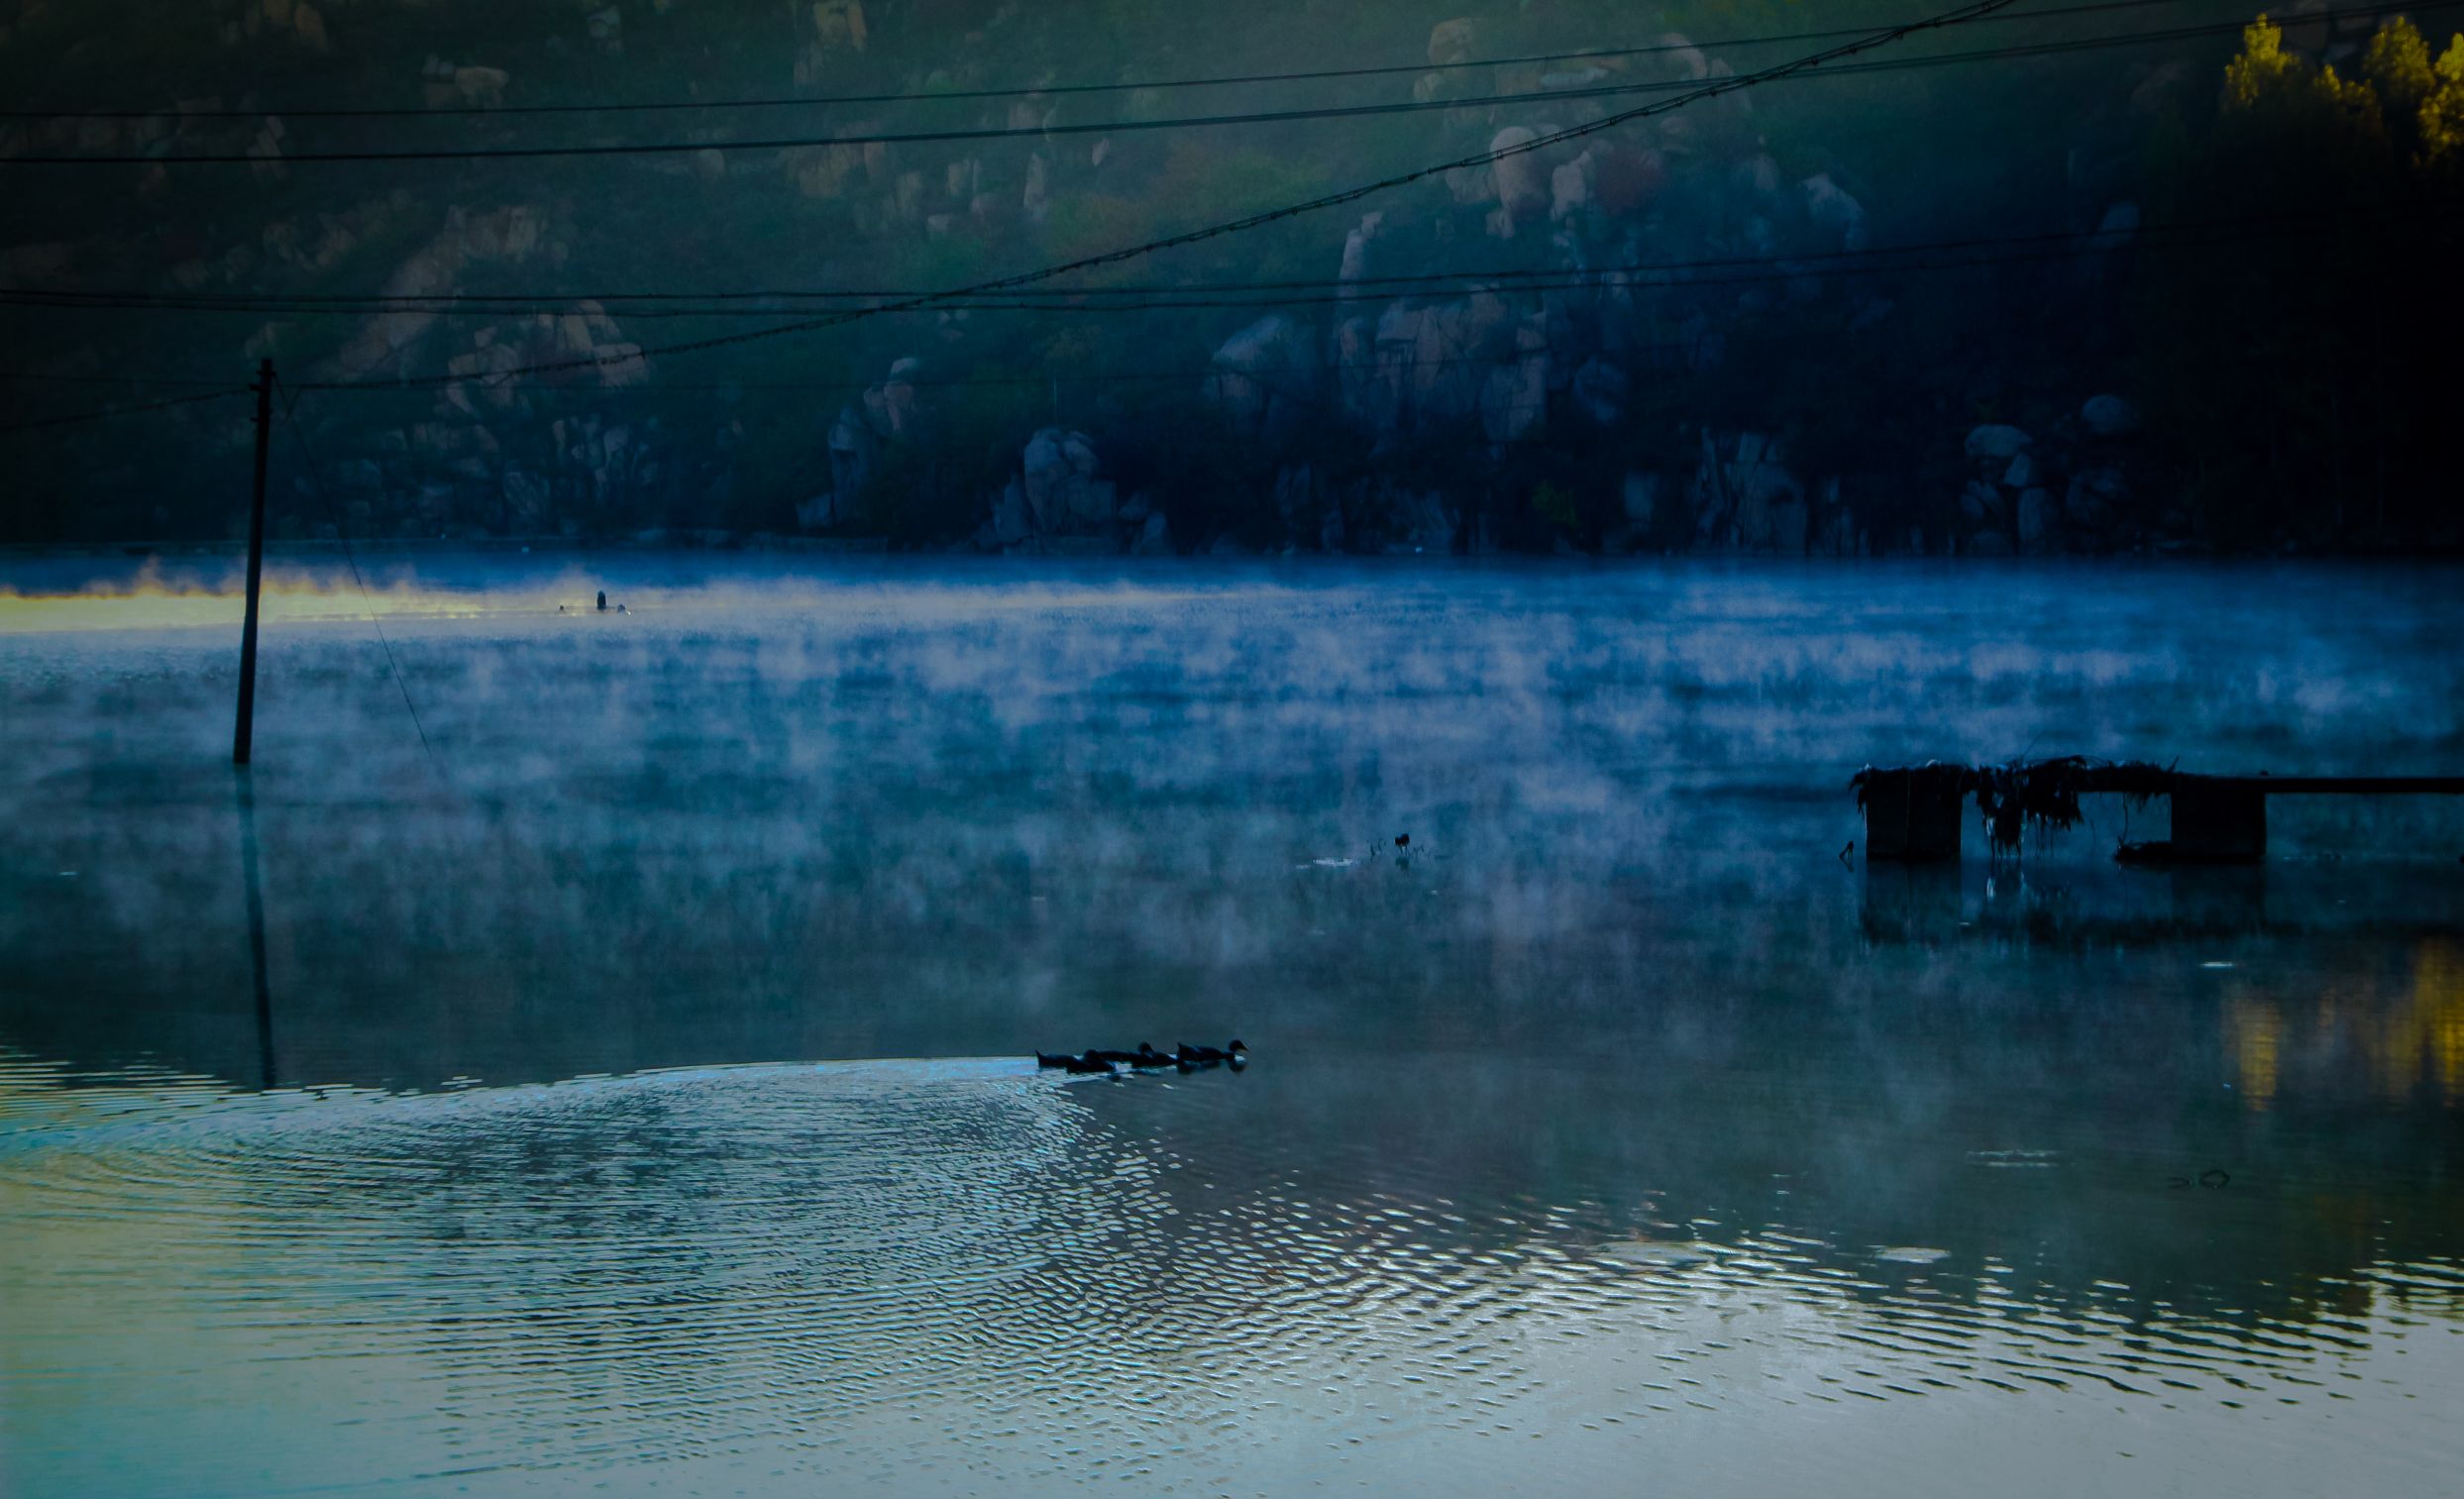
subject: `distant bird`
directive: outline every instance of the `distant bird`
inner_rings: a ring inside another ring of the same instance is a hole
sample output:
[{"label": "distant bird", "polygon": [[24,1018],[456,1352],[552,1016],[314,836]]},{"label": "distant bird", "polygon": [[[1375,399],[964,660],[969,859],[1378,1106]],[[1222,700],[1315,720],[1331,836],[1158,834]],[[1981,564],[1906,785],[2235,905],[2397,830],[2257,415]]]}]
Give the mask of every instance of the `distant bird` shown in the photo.
[{"label": "distant bird", "polygon": [[1193,1046],[1185,1042],[1179,1043],[1172,1059],[1186,1066],[1228,1063],[1239,1064],[1245,1062],[1246,1044],[1234,1038],[1228,1047],[1220,1049],[1210,1046]]},{"label": "distant bird", "polygon": [[599,590],[596,595],[596,610],[604,612],[608,607],[607,596],[604,590]]},{"label": "distant bird", "polygon": [[1035,1053],[1039,1069],[1059,1069],[1074,1075],[1115,1075],[1114,1065],[1094,1050],[1081,1055]]},{"label": "distant bird", "polygon": [[1397,834],[1394,840],[1395,846],[1399,849],[1408,849],[1411,839],[1408,833]]}]

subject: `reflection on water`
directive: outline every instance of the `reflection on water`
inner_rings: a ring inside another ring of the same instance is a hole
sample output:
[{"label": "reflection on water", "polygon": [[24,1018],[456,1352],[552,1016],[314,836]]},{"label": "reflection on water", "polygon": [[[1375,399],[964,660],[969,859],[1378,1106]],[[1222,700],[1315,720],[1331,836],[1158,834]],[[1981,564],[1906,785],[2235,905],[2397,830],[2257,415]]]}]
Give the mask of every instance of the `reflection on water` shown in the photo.
[{"label": "reflection on water", "polygon": [[[1851,1462],[1883,1488],[1969,1490],[1957,1472],[1925,1471],[1982,1422],[2013,1442],[2089,1440],[2022,1493],[2119,1482],[2117,1449],[2200,1490],[2326,1492],[2359,1460],[2390,1490],[2427,1491],[2459,1453],[2436,1390],[2464,1371],[2464,1273],[2447,1253],[2457,1240],[2453,1143],[2343,1123],[2273,1136],[2228,1107],[2185,1121],[2062,1108],[2050,1089],[1992,1106],[1942,1078],[1898,1077],[1890,1093],[1820,1075],[1439,1055],[1263,1061],[1246,1074],[1065,1083],[1015,1061],[763,1067],[431,1095],[239,1095],[181,1080],[72,1088],[40,1063],[11,1064],[0,1206],[11,1232],[4,1380],[17,1478],[33,1492],[254,1493],[388,1474],[420,1491],[583,1489],[615,1475],[802,1493],[817,1478],[935,1491],[1132,1479],[1143,1488],[1283,1492],[1316,1477],[1485,1492],[1536,1459],[1494,1444],[1547,1437],[1550,1473],[1605,1477],[1650,1450],[1698,1483],[1759,1492],[1735,1443]],[[2234,1163],[2228,1187],[2172,1186],[2212,1159]]]},{"label": "reflection on water", "polygon": [[[637,563],[621,620],[554,616],[555,578],[488,571],[386,583],[387,626],[437,752],[424,755],[374,637],[304,616],[268,635],[257,772],[234,802],[222,633],[22,612],[0,658],[0,705],[19,749],[0,782],[0,1483],[13,1492],[980,1491],[991,1488],[1287,1493],[1315,1487],[1974,1493],[2186,1493],[2434,1492],[2464,1454],[2440,1393],[2464,1375],[2464,887],[2453,808],[2287,805],[2266,870],[2154,874],[2104,862],[2125,808],[2020,864],[1865,871],[1845,776],[1861,761],[2079,750],[2276,772],[2451,769],[2464,758],[2464,593],[2434,575],[1669,571],[1097,576],[878,570],[817,585],[737,569],[682,582]],[[1249,1071],[1104,1081],[1036,1075],[1029,1050],[1236,1035],[1257,1049]],[[249,842],[261,875],[265,1000],[250,944]]]},{"label": "reflection on water", "polygon": [[2450,1109],[2464,1103],[2464,942],[2439,937],[2413,948],[2411,974],[2387,987],[2345,975],[2298,998],[2257,986],[2235,987],[2224,1018],[2245,1108],[2267,1109],[2277,1096],[2285,1051],[2291,1045],[2304,1064],[2345,1053],[2353,1053],[2384,1099],[2394,1102],[2431,1096]]}]

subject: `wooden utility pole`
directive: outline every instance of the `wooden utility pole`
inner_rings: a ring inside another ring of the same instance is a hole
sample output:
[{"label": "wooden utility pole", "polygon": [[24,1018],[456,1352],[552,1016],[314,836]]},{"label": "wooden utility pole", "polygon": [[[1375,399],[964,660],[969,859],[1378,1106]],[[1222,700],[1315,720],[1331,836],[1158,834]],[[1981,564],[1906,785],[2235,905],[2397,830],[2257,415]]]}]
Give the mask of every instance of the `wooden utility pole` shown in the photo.
[{"label": "wooden utility pole", "polygon": [[270,403],[274,377],[273,361],[263,359],[255,390],[257,395],[254,485],[249,538],[245,614],[233,755],[234,764],[244,766],[251,762],[253,722],[270,421]]}]

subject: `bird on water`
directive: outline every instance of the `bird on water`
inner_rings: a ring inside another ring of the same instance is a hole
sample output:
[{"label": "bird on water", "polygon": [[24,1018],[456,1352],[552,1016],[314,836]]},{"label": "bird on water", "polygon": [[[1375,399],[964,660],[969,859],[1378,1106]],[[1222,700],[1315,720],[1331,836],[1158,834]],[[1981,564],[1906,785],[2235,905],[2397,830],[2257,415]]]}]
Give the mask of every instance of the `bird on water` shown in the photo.
[{"label": "bird on water", "polygon": [[1172,1060],[1185,1066],[1227,1063],[1237,1065],[1245,1062],[1247,1049],[1244,1042],[1236,1038],[1224,1048],[1203,1045],[1193,1046],[1186,1042],[1178,1043]]}]

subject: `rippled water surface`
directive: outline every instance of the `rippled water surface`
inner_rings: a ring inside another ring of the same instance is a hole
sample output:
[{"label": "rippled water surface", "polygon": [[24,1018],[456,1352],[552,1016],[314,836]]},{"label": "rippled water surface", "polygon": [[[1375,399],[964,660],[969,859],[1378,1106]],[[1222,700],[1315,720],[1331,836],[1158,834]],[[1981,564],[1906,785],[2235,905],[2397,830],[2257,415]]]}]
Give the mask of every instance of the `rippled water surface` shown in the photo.
[{"label": "rippled water surface", "polygon": [[[13,1494],[1503,1491],[1928,1494],[2456,1492],[2464,1445],[2449,1408],[2464,1379],[2464,811],[2432,803],[2279,803],[2263,870],[2118,870],[2112,838],[2162,835],[2163,809],[2110,805],[2017,861],[1869,872],[1845,779],[1861,762],[2082,751],[2276,773],[2464,769],[2464,576],[2297,570],[997,571],[635,558],[600,569],[428,557],[371,580],[276,569],[254,773],[243,790],[227,757],[234,610],[178,575],[97,579],[90,561],[0,565],[0,1490]],[[1241,1035],[1247,1070],[1063,1080],[1029,1051]],[[559,614],[604,586],[627,612]]]}]

